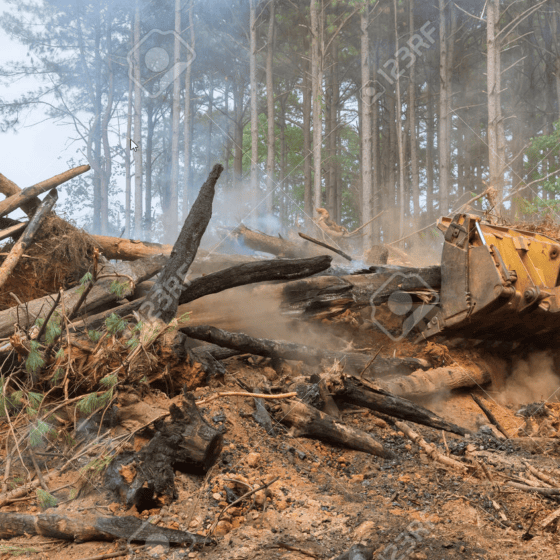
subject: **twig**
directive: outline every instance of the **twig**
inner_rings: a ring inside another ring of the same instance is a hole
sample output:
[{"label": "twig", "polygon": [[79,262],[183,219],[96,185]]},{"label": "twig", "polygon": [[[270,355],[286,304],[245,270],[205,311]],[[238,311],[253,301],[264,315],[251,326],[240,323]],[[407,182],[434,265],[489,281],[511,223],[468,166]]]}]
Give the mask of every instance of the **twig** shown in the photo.
[{"label": "twig", "polygon": [[351,237],[364,228],[384,213],[384,210],[383,210],[367,222],[361,226],[349,233],[346,237]]},{"label": "twig", "polygon": [[195,402],[198,405],[205,404],[219,398],[224,397],[231,396],[248,397],[268,399],[279,399],[292,398],[298,395],[294,392],[286,393],[274,395],[254,393],[238,392],[221,392],[223,393],[218,393],[200,401]]},{"label": "twig", "polygon": [[318,240],[312,237],[298,231],[298,235],[302,238],[313,243],[323,247],[329,250],[334,252],[349,261],[354,260],[349,255],[342,251],[328,244]]},{"label": "twig", "polygon": [[98,271],[98,261],[100,254],[99,250],[96,248],[94,248],[93,259],[93,267],[92,278],[84,289],[74,307],[68,316],[68,321],[70,322],[76,317],[79,310],[85,300],[94,286],[97,281]]},{"label": "twig", "polygon": [[128,555],[130,551],[127,549],[120,549],[122,550],[110,553],[109,553],[97,555],[95,556],[85,557],[79,560],[104,560],[106,559],[119,557]]},{"label": "twig", "polygon": [[550,496],[556,496],[560,495],[560,489],[556,488],[544,488],[534,487],[514,482],[508,481],[505,485],[521,490],[528,492],[534,492],[545,495]]},{"label": "twig", "polygon": [[41,338],[45,332],[47,325],[51,317],[59,303],[63,292],[62,287],[58,293],[57,297],[52,307],[46,317],[37,336],[36,339],[39,343]]},{"label": "twig", "polygon": [[492,424],[503,434],[506,439],[509,439],[509,436],[505,430],[498,421],[493,414],[484,404],[479,397],[471,393],[471,396],[474,401],[481,409],[490,422]]},{"label": "twig", "polygon": [[360,373],[358,377],[361,381],[363,375],[372,364],[375,360],[383,348],[383,344],[378,350],[375,355],[371,358],[363,369]]},{"label": "twig", "polygon": [[553,478],[539,471],[528,463],[527,462],[523,462],[527,469],[537,478],[553,487],[557,488],[560,486],[558,482]]},{"label": "twig", "polygon": [[45,491],[50,494],[51,493],[46,482],[38,465],[34,454],[30,446],[29,449],[29,453],[38,478],[40,483],[40,484]]}]

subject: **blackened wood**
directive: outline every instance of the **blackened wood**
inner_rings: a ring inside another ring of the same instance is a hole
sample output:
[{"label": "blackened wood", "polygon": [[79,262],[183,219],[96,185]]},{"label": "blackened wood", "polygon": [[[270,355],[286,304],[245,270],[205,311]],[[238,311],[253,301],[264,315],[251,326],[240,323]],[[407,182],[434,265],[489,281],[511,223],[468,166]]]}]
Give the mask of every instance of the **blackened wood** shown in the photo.
[{"label": "blackened wood", "polygon": [[57,187],[73,178],[90,170],[90,165],[82,165],[55,176],[47,180],[28,188],[22,190],[8,197],[0,203],[0,216],[4,216],[28,202],[32,200],[38,195]]},{"label": "blackened wood", "polygon": [[334,395],[336,400],[371,409],[403,420],[407,420],[434,428],[439,430],[443,430],[463,436],[469,431],[445,420],[429,410],[408,400],[383,391],[373,389],[363,384],[358,380],[350,376],[342,375],[329,377],[327,382],[330,392]]},{"label": "blackened wood", "polygon": [[215,185],[223,170],[223,165],[215,164],[207,179],[202,186],[196,199],[186,219],[166,265],[140,308],[140,313],[148,319],[157,318],[167,324],[175,317],[181,292],[183,288],[183,281],[196,255],[201,239],[205,232],[212,215],[212,205],[215,192]]},{"label": "blackened wood", "polygon": [[[143,504],[165,505],[179,496],[175,486],[175,471],[205,474],[216,461],[222,449],[223,435],[205,421],[196,405],[192,393],[186,393],[181,409],[173,404],[169,410],[171,417],[154,422],[156,433],[145,447],[135,454],[121,454],[107,469],[105,477],[107,487],[118,494],[128,507],[135,506],[141,510]],[[120,475],[123,465],[133,465],[135,475],[132,481],[128,482]]]},{"label": "blackened wood", "polygon": [[294,401],[289,401],[281,403],[282,413],[281,422],[292,426],[291,435],[298,437],[302,436],[320,439],[338,445],[361,451],[385,458],[393,458],[394,454],[385,448],[369,434],[348,426],[329,415],[321,412],[313,407],[302,402]]},{"label": "blackened wood", "polygon": [[[252,337],[242,333],[235,333],[209,326],[187,326],[180,329],[183,333],[192,338],[236,350],[242,353],[249,353],[274,358],[301,361],[311,365],[317,365],[323,360],[343,362],[346,371],[361,372],[370,360],[370,355],[347,352],[335,352],[291,342]],[[383,358],[378,356],[368,370],[369,377],[385,375],[399,371],[410,372],[422,367],[421,361],[410,358]]]},{"label": "blackened wood", "polygon": [[0,512],[0,539],[9,539],[17,536],[32,535],[40,535],[46,537],[74,541],[85,541],[102,540],[111,541],[122,539],[133,542],[160,542],[164,544],[170,543],[203,544],[208,542],[207,538],[187,532],[159,527],[132,516],[120,517],[102,517],[91,515],[67,515],[56,513],[44,513],[37,515],[31,515],[8,512]]},{"label": "blackened wood", "polygon": [[370,268],[371,273],[340,277],[324,276],[291,282],[283,288],[281,307],[284,313],[305,318],[323,318],[335,316],[349,309],[359,309],[367,306],[385,304],[395,291],[426,291],[433,290],[436,304],[441,281],[441,268],[437,266],[422,268],[392,267],[375,266]]},{"label": "blackened wood", "polygon": [[57,200],[58,196],[56,189],[52,189],[42,202],[37,211],[29,223],[23,234],[13,246],[0,267],[0,288],[5,284],[23,254],[31,244],[35,235],[40,228],[42,223],[52,209]]},{"label": "blackened wood", "polygon": [[209,294],[216,293],[235,287],[265,281],[293,280],[307,277],[329,269],[333,258],[325,255],[311,258],[286,260],[280,259],[242,264],[195,279],[189,283],[180,296],[179,303],[184,304]]}]

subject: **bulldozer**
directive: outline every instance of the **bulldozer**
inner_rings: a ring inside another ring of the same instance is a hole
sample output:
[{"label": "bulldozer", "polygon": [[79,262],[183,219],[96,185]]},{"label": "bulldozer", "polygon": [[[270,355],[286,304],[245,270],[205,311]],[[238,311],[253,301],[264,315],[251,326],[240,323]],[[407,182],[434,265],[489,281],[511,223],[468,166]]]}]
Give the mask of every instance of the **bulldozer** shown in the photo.
[{"label": "bulldozer", "polygon": [[518,230],[485,222],[478,216],[467,214],[458,214],[451,217],[442,217],[436,226],[445,234],[441,262],[441,286],[438,303],[421,328],[420,338],[428,338],[438,334],[468,338],[504,341],[513,341],[533,339],[539,343],[551,344],[560,332],[560,242],[541,234]]}]

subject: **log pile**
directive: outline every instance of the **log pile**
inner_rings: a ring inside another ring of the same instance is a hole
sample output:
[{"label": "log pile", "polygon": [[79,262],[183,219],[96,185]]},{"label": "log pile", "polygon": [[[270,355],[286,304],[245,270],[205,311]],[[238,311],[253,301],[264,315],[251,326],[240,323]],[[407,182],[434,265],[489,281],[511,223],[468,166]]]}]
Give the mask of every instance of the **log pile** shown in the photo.
[{"label": "log pile", "polygon": [[[223,453],[224,435],[206,415],[204,404],[227,395],[255,400],[254,420],[272,437],[311,438],[387,460],[397,457],[377,434],[351,425],[344,413],[369,411],[378,423],[389,425],[426,450],[432,459],[456,469],[456,459],[444,459],[405,422],[463,437],[470,432],[414,401],[445,390],[489,384],[491,376],[483,366],[470,368],[451,363],[435,369],[423,358],[349,347],[331,348],[326,337],[310,344],[293,332],[291,338],[253,336],[231,320],[230,305],[242,310],[245,320],[258,317],[290,333],[290,321],[314,327],[349,318],[365,328],[373,328],[359,313],[384,306],[396,290],[409,293],[416,302],[426,302],[427,289],[438,292],[441,280],[440,268],[375,265],[343,275],[331,274],[331,263],[356,260],[338,247],[303,234],[294,241],[272,237],[240,225],[233,234],[248,248],[275,256],[268,258],[213,254],[199,249],[212,215],[212,206],[222,167],[216,164],[202,188],[173,246],[86,234],[53,214],[59,186],[90,169],[84,165],[24,190],[0,174],[0,190],[7,198],[0,205],[4,228],[0,237],[13,239],[0,266],[0,338],[10,341],[0,349],[4,357],[0,395],[1,415],[7,419],[5,481],[12,462],[32,466],[38,476],[12,491],[2,487],[0,507],[6,507],[40,489],[48,495],[52,479],[74,467],[96,472],[96,481],[121,504],[140,512],[166,507],[178,499],[177,473],[209,478]],[[104,540],[159,541],[203,546],[213,542],[211,531],[204,535],[154,526],[135,517],[90,514],[74,517],[55,509],[35,515],[0,511],[0,539],[25,534],[71,540]],[[49,422],[58,422],[58,433],[80,440],[75,450],[47,474],[37,461],[32,445],[23,445],[35,428],[23,430],[20,420],[32,409],[34,426],[40,426],[39,439],[49,437]],[[217,393],[205,400],[195,398],[195,391],[212,383],[215,389],[229,375],[228,360],[233,358],[251,364],[264,362],[278,380],[276,386],[243,387],[243,391]],[[146,394],[158,391],[173,401],[166,411],[135,428],[103,438],[104,429],[117,427],[123,398],[135,395],[139,404]],[[41,253],[52,236],[54,258],[64,253],[63,266],[52,262],[54,273],[28,291],[14,291],[22,276],[38,272],[24,260]],[[267,482],[230,501],[227,508],[262,492],[272,483]],[[348,236],[346,229],[336,230],[323,213],[320,229]],[[18,223],[4,217],[21,207],[29,221]],[[294,368],[307,372],[295,382],[283,372]],[[95,452],[100,463],[84,465],[79,461]],[[42,201],[37,196],[49,191]]]}]

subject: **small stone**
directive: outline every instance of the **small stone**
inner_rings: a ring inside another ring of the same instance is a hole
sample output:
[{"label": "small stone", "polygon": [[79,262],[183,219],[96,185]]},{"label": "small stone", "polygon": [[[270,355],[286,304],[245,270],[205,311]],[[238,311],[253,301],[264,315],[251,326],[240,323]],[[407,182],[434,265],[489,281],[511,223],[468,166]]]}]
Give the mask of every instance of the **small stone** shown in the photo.
[{"label": "small stone", "polygon": [[260,463],[261,459],[261,457],[259,453],[252,452],[254,453],[250,453],[246,456],[245,460],[248,466],[252,468],[256,468]]},{"label": "small stone", "polygon": [[229,533],[232,529],[233,528],[231,523],[227,521],[223,520],[221,520],[217,525],[215,530],[214,533],[215,536],[224,536]]},{"label": "small stone", "polygon": [[222,500],[222,496],[221,494],[216,492],[212,494],[213,499],[219,502],[223,501]]}]

